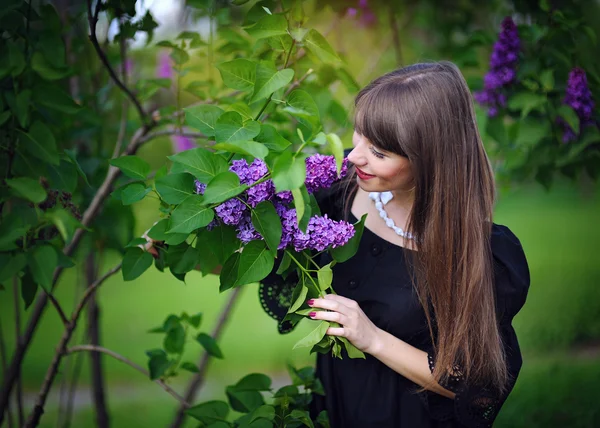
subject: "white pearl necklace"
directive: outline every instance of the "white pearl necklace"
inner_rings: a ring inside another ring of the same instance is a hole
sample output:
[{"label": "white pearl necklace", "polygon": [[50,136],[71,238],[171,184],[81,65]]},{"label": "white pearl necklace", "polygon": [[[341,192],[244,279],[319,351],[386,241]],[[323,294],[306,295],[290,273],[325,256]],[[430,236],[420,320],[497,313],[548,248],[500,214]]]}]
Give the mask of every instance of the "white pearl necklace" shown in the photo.
[{"label": "white pearl necklace", "polygon": [[382,218],[387,226],[395,231],[397,235],[401,236],[407,239],[415,240],[415,237],[410,233],[405,231],[401,228],[395,225],[394,221],[388,217],[387,213],[383,207],[394,197],[391,191],[387,191],[385,192],[369,192],[369,198],[373,200],[381,218]]}]

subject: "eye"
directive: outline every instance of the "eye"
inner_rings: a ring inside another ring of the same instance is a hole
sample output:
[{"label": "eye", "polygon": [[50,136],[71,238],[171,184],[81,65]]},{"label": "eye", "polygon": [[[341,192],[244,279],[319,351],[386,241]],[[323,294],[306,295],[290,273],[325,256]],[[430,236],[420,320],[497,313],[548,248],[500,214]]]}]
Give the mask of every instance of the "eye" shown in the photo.
[{"label": "eye", "polygon": [[380,159],[382,159],[386,156],[382,153],[375,150],[371,145],[370,150],[374,156]]}]

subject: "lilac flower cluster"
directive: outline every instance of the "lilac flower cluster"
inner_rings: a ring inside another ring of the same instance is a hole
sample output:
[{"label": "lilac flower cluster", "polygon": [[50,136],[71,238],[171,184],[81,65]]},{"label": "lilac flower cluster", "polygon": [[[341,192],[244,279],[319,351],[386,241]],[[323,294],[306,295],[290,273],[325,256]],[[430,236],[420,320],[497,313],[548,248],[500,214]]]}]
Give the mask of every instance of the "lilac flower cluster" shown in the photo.
[{"label": "lilac flower cluster", "polygon": [[[319,154],[315,154],[306,159],[306,178],[305,183],[308,193],[314,193],[319,190],[330,187],[334,182],[338,180],[338,175],[335,161],[332,156],[327,156]],[[340,176],[345,176],[347,172],[347,157],[343,162]]]},{"label": "lilac flower cluster", "polygon": [[359,0],[357,4],[358,8],[354,7],[348,7],[346,10],[346,16],[350,18],[355,18],[360,12],[359,23],[360,27],[367,27],[376,24],[377,20],[376,16],[368,4],[368,0]]},{"label": "lilac flower cluster", "polygon": [[[217,220],[224,224],[236,227],[238,239],[245,243],[258,239],[263,239],[252,224],[250,207],[254,207],[263,201],[272,201],[282,222],[282,236],[278,249],[283,249],[292,245],[296,251],[302,251],[306,249],[313,249],[321,251],[329,247],[337,247],[345,244],[354,234],[354,229],[351,224],[343,221],[335,221],[325,216],[314,216],[309,221],[306,233],[299,230],[297,223],[296,210],[288,206],[293,200],[291,192],[287,191],[276,193],[272,180],[267,180],[253,186],[245,192],[237,197],[224,202],[215,208],[216,218],[210,226],[216,225]],[[340,176],[338,176],[334,157],[317,154],[306,158],[306,187],[310,193],[329,187],[336,181],[345,176],[347,169],[347,162],[345,158]],[[238,175],[242,184],[253,185],[268,173],[268,168],[263,161],[256,159],[249,165],[244,159],[233,161],[230,170]],[[196,181],[196,193],[203,194],[206,188],[206,184]]]},{"label": "lilac flower cluster", "polygon": [[[580,131],[585,126],[595,123],[592,117],[594,106],[594,102],[592,98],[592,94],[589,88],[585,71],[577,66],[570,71],[567,84],[566,93],[563,104],[570,106],[575,112],[580,120]],[[565,144],[578,138],[575,132],[563,118],[559,116],[558,121],[564,131],[562,139]]]},{"label": "lilac flower cluster", "polygon": [[507,100],[504,90],[517,81],[516,69],[518,64],[518,57],[520,49],[520,41],[517,28],[511,17],[506,17],[502,23],[502,28],[497,41],[494,45],[492,54],[490,60],[490,69],[484,78],[484,90],[474,94],[475,100],[480,104],[488,107],[488,115],[491,117],[496,116],[500,107],[505,107]]}]

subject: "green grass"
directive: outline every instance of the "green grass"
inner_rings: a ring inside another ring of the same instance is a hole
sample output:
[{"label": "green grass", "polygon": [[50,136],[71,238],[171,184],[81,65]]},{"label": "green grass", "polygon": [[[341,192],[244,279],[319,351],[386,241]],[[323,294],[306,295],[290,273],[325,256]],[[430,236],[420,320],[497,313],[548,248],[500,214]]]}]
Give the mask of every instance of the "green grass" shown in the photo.
[{"label": "green grass", "polygon": [[[530,264],[532,283],[526,305],[514,322],[525,357],[525,365],[516,387],[499,418],[497,426],[591,426],[598,421],[598,413],[590,401],[600,393],[600,359],[573,361],[566,357],[550,359],[538,357],[552,350],[567,350],[573,345],[600,337],[600,267],[597,261],[597,244],[600,240],[600,229],[597,225],[600,208],[600,192],[597,188],[583,196],[570,186],[558,185],[550,194],[533,187],[515,190],[500,197],[495,222],[509,226],[522,242]],[[145,367],[147,361],[143,351],[161,346],[159,335],[149,334],[146,330],[159,325],[169,313],[204,312],[203,331],[210,331],[228,296],[218,294],[218,277],[210,276],[203,278],[196,272],[189,274],[185,285],[166,273],[150,270],[136,281],[124,283],[118,274],[104,284],[99,295],[102,312],[102,344]],[[246,287],[220,342],[226,359],[212,361],[209,372],[209,386],[201,399],[224,398],[223,388],[248,372],[284,373],[285,361],[291,360],[298,365],[309,364],[314,360],[304,349],[294,353],[291,346],[310,328],[307,322],[291,335],[281,336],[276,332],[276,323],[263,312],[258,301],[256,284]],[[114,426],[164,426],[172,416],[174,401],[161,389],[127,366],[108,358],[104,360],[109,390],[109,397]],[[33,392],[39,388],[61,333],[58,318],[49,306],[23,364],[23,378],[26,389]],[[81,283],[82,277],[71,268],[63,278],[56,295],[65,309],[71,309],[74,301],[74,284]],[[7,291],[0,294],[0,318],[9,349],[14,345],[14,335],[6,332],[14,327],[12,302]],[[136,233],[140,233],[152,223],[156,210],[151,202],[136,207],[139,224]],[[93,424],[91,410],[82,404],[74,426],[89,426]],[[200,345],[190,342],[185,360],[196,361],[200,353]],[[54,425],[56,406],[50,404],[43,426]],[[117,260],[115,254],[106,256],[102,269],[109,269]],[[87,361],[82,372],[82,385],[89,383]],[[186,379],[182,379],[175,385],[182,387]]]}]

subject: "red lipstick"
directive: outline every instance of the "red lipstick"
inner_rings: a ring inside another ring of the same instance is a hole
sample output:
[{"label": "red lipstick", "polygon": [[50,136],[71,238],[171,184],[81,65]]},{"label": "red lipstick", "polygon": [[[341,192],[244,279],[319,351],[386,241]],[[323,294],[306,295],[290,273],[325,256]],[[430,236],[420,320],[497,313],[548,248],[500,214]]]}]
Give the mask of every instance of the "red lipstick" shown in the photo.
[{"label": "red lipstick", "polygon": [[357,175],[358,175],[360,179],[364,180],[368,180],[374,178],[375,176],[376,175],[371,175],[364,172],[357,167],[355,167]]}]

